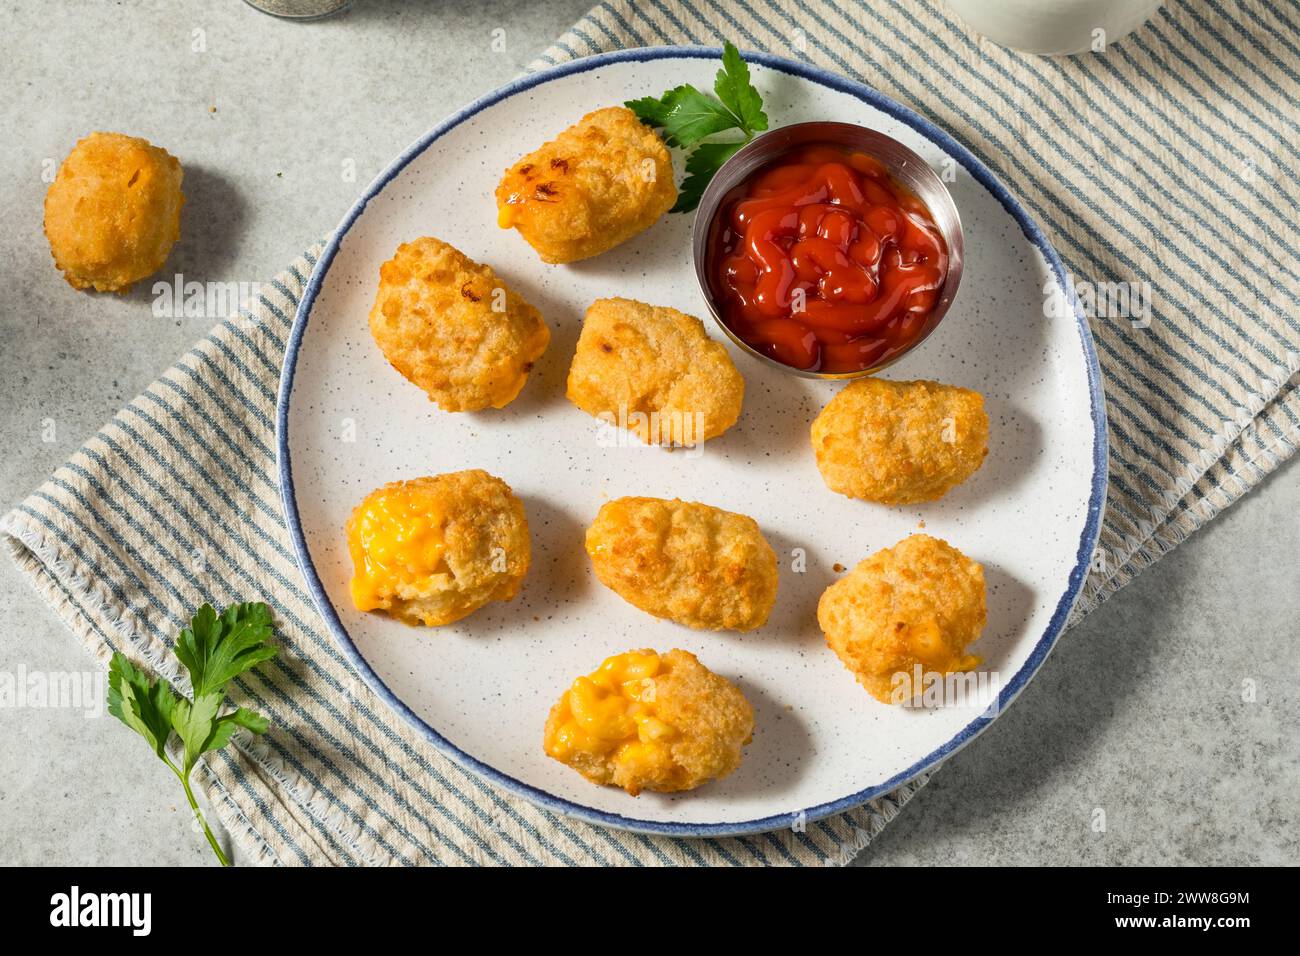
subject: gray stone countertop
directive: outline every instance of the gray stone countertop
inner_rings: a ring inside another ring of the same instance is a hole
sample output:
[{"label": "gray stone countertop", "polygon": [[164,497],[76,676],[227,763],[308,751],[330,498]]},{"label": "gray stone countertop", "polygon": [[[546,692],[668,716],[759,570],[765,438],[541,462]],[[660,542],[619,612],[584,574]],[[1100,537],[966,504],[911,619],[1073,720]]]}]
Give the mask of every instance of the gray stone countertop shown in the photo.
[{"label": "gray stone countertop", "polygon": [[[185,159],[188,227],[167,268],[194,280],[263,281],[336,224],[364,182],[439,118],[509,79],[589,7],[590,0],[535,0],[531,4],[357,1],[343,17],[309,25],[273,20],[234,0],[56,3],[28,0],[6,4],[0,31],[0,261],[5,291],[0,310],[0,507],[14,505],[208,329],[208,319],[156,319],[141,296],[88,296],[71,291],[54,271],[40,226],[44,163],[59,161],[79,137],[98,128],[143,135]],[[1296,651],[1300,598],[1295,559],[1300,550],[1300,474],[1294,461],[1069,633],[1010,712],[949,762],[857,862],[864,864],[1205,864],[1297,861],[1300,811],[1300,656]],[[72,710],[0,710],[0,864],[209,864],[211,852],[191,826],[177,783],[140,742],[112,719],[88,719]],[[0,670],[85,671],[89,659],[7,560],[0,560]],[[1253,704],[1241,700],[1246,678],[1260,688]]]}]

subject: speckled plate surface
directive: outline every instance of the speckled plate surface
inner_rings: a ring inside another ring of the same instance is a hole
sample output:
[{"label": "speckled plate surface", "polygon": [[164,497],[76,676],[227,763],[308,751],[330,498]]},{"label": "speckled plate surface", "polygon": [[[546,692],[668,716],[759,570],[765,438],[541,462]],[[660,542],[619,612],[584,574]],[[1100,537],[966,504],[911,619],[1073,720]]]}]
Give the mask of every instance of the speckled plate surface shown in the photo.
[{"label": "speckled plate surface", "polygon": [[[991,418],[990,457],[976,476],[937,505],[885,509],[828,492],[812,461],[808,425],[840,385],[789,376],[732,350],[748,388],[739,424],[694,455],[614,442],[606,428],[564,400],[564,380],[585,308],[596,297],[619,294],[705,316],[691,265],[690,216],[668,216],[642,235],[600,258],[562,267],[544,265],[516,233],[496,228],[493,189],[506,166],[591,110],[688,82],[707,89],[717,68],[718,51],[659,47],[588,58],[523,78],[435,127],[367,188],[330,243],[306,291],[290,341],[280,393],[278,439],[284,504],[299,560],[325,621],[364,679],[436,747],[507,789],[563,812],[619,827],[691,835],[755,832],[843,810],[881,794],[934,765],[980,732],[1023,687],[1049,652],[1080,590],[1096,540],[1105,487],[1105,419],[1092,340],[1064,283],[1059,259],[1029,217],[977,159],[942,131],[872,90],[813,68],[763,55],[748,57],[773,125],[828,118],[873,126],[907,143],[940,171],[956,173],[950,187],[964,222],[967,256],[962,288],[939,331],[888,373],[893,378],[931,378],[983,391]],[[532,531],[533,565],[521,594],[450,626],[426,631],[354,610],[347,594],[351,569],[342,529],[353,506],[382,482],[479,466],[505,479],[524,500]],[[614,652],[646,647],[687,649],[741,687],[756,709],[756,734],[737,773],[689,794],[670,796],[598,788],[543,754],[540,741],[546,712],[571,681]],[[977,645],[994,694],[963,706],[903,710],[867,696],[824,643],[815,619],[816,601],[837,572],[923,526],[986,566],[989,624]],[[493,268],[541,311],[554,332],[550,347],[519,398],[503,411],[443,414],[386,363],[369,335],[367,319],[380,267],[400,242],[434,234]],[[693,499],[754,516],[781,559],[780,593],[770,623],[748,635],[697,632],[639,612],[595,581],[583,548],[583,532],[604,500],[626,494]]]}]

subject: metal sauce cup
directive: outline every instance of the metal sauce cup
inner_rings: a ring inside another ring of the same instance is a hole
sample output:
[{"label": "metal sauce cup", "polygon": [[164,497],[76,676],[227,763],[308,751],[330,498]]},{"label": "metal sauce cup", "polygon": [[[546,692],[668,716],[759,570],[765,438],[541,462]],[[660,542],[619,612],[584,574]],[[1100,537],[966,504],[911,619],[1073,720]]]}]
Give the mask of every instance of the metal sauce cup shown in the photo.
[{"label": "metal sauce cup", "polygon": [[[767,364],[802,377],[818,379],[850,379],[869,376],[897,362],[918,347],[941,322],[957,292],[962,273],[964,241],[959,215],[950,193],[935,171],[913,150],[883,133],[853,124],[830,122],[809,122],[781,127],[759,136],[741,149],[719,169],[702,196],[693,226],[693,250],[695,269],[701,292],[717,324],[741,350]],[[916,195],[926,205],[948,248],[948,271],[939,296],[920,334],[906,347],[866,369],[851,372],[829,373],[798,369],[764,355],[742,340],[725,323],[708,278],[708,254],[717,230],[716,218],[724,196],[751,174],[792,149],[813,144],[838,145],[879,159],[893,178]]]}]

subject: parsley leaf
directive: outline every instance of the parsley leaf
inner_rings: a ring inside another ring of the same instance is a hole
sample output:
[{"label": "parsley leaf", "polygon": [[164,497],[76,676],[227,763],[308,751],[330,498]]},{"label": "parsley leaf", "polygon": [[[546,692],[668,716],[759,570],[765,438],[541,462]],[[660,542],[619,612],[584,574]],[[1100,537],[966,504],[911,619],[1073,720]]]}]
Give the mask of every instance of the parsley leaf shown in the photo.
[{"label": "parsley leaf", "polygon": [[[672,147],[689,147],[705,137],[740,125],[739,119],[717,100],[687,84],[667,91],[659,100],[650,100],[650,106],[641,105],[639,118],[652,117],[662,126],[665,142]],[[626,104],[636,112],[639,104],[645,104],[648,100],[636,100]]]},{"label": "parsley leaf", "polygon": [[677,201],[670,212],[689,212],[697,207],[705,189],[718,169],[745,144],[744,140],[736,142],[708,143],[699,145],[687,159],[686,168],[687,175],[680,187]]},{"label": "parsley leaf", "polygon": [[[714,86],[715,98],[686,83],[671,89],[658,98],[648,96],[625,103],[650,128],[660,129],[668,147],[695,148],[687,159],[686,174],[672,212],[687,212],[696,208],[706,187],[722,164],[757,133],[767,129],[769,120],[762,108],[762,98],[751,82],[749,69],[735,45],[727,41]],[[725,142],[700,142],[710,136],[731,130],[740,131],[744,139]]]},{"label": "parsley leaf", "polygon": [[[264,734],[270,725],[266,718],[242,706],[222,715],[226,702],[226,685],[239,675],[276,655],[277,648],[269,642],[274,628],[270,610],[264,603],[233,604],[220,615],[208,603],[202,606],[176,641],[175,654],[188,671],[194,699],[185,698],[165,679],[154,680],[116,651],[109,666],[108,711],[144,738],[158,756],[180,779],[193,813],[202,825],[209,842],[222,865],[229,865],[198,806],[190,785],[190,774],[202,755],[227,745],[236,729],[243,728],[255,734]],[[179,768],[166,751],[174,733],[184,754]]]},{"label": "parsley leaf", "polygon": [[219,690],[233,678],[275,655],[276,649],[268,643],[273,628],[270,610],[264,603],[231,604],[219,618],[211,605],[205,604],[193,618],[190,627],[182,631],[175,648],[176,655],[189,671],[195,696],[200,696]]},{"label": "parsley leaf", "polygon": [[665,126],[672,108],[670,102],[666,102],[669,94],[665,94],[664,98],[644,97],[639,99],[626,101],[625,106],[634,112],[641,121],[652,128],[660,128]]},{"label": "parsley leaf", "polygon": [[241,727],[257,735],[265,734],[269,727],[269,721],[264,716],[242,707],[216,720],[213,732],[206,745],[208,751],[218,750],[225,746],[235,730]]},{"label": "parsley leaf", "polygon": [[177,700],[172,714],[172,727],[184,746],[184,772],[188,772],[208,749],[208,745],[215,733],[216,721],[225,695],[219,692],[197,696],[192,703],[183,697]]},{"label": "parsley leaf", "polygon": [[109,665],[108,711],[142,736],[160,758],[165,759],[165,747],[171,732],[172,716],[176,699],[169,684],[164,681],[152,682],[144,672],[136,668],[121,653],[115,653]]},{"label": "parsley leaf", "polygon": [[747,134],[767,130],[769,121],[762,107],[762,99],[751,83],[749,68],[734,45],[727,43],[724,48],[723,67],[717,74],[714,88],[718,97],[739,120],[740,124]]}]

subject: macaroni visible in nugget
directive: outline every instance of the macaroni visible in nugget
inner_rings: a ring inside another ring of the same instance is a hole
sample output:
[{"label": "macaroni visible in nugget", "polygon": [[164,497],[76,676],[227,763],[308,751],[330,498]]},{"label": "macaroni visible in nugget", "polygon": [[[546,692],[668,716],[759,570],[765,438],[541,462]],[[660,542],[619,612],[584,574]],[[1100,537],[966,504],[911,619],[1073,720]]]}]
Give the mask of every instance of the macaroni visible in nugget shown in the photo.
[{"label": "macaroni visible in nugget", "polygon": [[677,196],[670,155],[662,140],[625,107],[612,107],[589,113],[582,120],[508,169],[496,191],[499,226],[516,228],[546,263],[565,263],[601,254],[643,231],[674,205]]},{"label": "macaroni visible in nugget", "polygon": [[544,751],[595,783],[620,787],[635,797],[643,790],[670,792],[690,790],[731,773],[741,763],[743,747],[751,741],[754,724],[753,710],[739,689],[701,664],[693,654],[677,649],[662,655],[646,649],[609,657],[594,673],[577,679],[550,712],[544,732]]},{"label": "macaroni visible in nugget", "polygon": [[567,398],[585,412],[636,433],[645,443],[660,445],[694,445],[723,433],[735,423],[741,411],[745,383],[722,344],[709,338],[700,320],[671,308],[654,306],[623,298],[599,299],[588,308],[568,377]]},{"label": "macaroni visible in nugget", "polygon": [[869,557],[824,592],[818,607],[818,620],[829,646],[872,696],[885,703],[906,703],[923,691],[916,681],[917,665],[922,675],[970,671],[981,663],[980,657],[966,653],[966,647],[978,639],[987,619],[983,568],[944,541],[919,533]]},{"label": "macaroni visible in nugget", "polygon": [[488,266],[476,263],[451,245],[429,236],[401,245],[393,257],[381,266],[379,288],[369,318],[371,333],[386,358],[402,375],[421,388],[445,411],[454,412],[504,407],[520,393],[531,369],[549,344],[550,332],[538,311],[505,285]]},{"label": "macaroni visible in nugget", "polygon": [[94,132],[78,142],[61,165],[45,197],[44,228],[55,263],[73,288],[120,292],[162,267],[178,237],[183,195],[181,189],[183,173],[179,160],[149,142],[117,133]]},{"label": "macaroni visible in nugget", "polygon": [[970,477],[981,466],[988,451],[989,424],[981,394],[970,390],[929,381],[894,381],[866,377],[850,383],[833,398],[813,422],[811,433],[817,464],[829,489],[847,496],[890,505],[909,504],[936,500]]},{"label": "macaroni visible in nugget", "polygon": [[752,518],[699,503],[628,496],[605,503],[586,535],[586,547],[598,579],[626,601],[653,615],[698,629],[749,631],[764,625],[774,604],[778,583],[776,555]]},{"label": "macaroni visible in nugget", "polygon": [[361,611],[382,610],[409,625],[439,626],[460,620],[491,601],[507,601],[515,596],[531,562],[529,532],[523,505],[504,481],[482,470],[469,470],[387,484],[368,495],[355,509],[347,525],[347,538],[354,569],[350,590],[355,606]]}]

